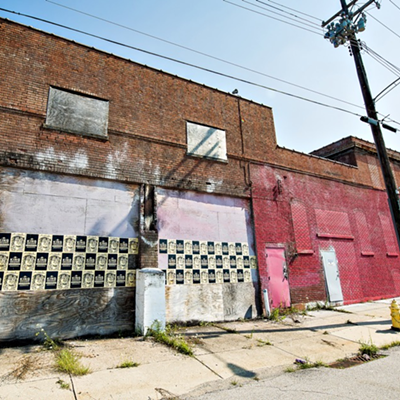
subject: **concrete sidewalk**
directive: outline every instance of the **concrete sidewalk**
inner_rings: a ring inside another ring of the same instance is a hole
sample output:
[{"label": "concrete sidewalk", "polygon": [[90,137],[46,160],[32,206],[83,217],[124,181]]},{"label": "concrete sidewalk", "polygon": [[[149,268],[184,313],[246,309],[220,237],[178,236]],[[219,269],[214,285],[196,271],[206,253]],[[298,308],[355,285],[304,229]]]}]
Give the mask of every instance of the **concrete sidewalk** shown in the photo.
[{"label": "concrete sidewalk", "polygon": [[[70,377],[54,370],[54,352],[42,350],[42,346],[29,346],[9,348],[0,348],[0,399],[80,399],[136,399],[189,398],[236,384],[244,384],[253,380],[264,379],[274,374],[280,374],[298,358],[330,363],[339,359],[353,356],[358,350],[360,341],[373,343],[379,346],[400,340],[400,333],[392,330],[389,307],[392,299],[340,307],[343,312],[323,310],[308,312],[307,316],[295,315],[277,323],[265,320],[241,321],[183,328],[179,330],[194,347],[195,357],[184,356],[148,338],[130,338],[91,340],[76,340],[67,342],[82,357],[81,362],[91,368],[91,373],[81,377]],[[134,361],[140,366],[125,369],[117,368],[124,361]],[[59,380],[69,383],[71,389],[61,389]],[[21,372],[23,380],[16,378]]]}]

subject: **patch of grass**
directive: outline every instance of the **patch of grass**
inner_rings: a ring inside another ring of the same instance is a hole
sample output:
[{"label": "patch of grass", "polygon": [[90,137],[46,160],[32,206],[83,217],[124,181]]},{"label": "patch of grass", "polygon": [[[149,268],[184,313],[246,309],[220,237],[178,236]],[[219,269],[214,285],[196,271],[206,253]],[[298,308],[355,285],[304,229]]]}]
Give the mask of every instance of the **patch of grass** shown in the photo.
[{"label": "patch of grass", "polygon": [[371,339],[369,343],[368,343],[360,341],[359,354],[362,355],[366,354],[371,357],[376,355],[377,354],[379,349],[376,345],[372,343],[372,341]]},{"label": "patch of grass", "polygon": [[272,345],[273,344],[269,341],[265,341],[260,339],[257,339],[257,344],[258,342],[257,346],[260,347]]},{"label": "patch of grass", "polygon": [[387,350],[393,347],[395,347],[400,346],[400,341],[394,341],[389,344],[381,346],[380,349],[385,350]]},{"label": "patch of grass", "polygon": [[307,360],[307,362],[303,364],[297,364],[297,368],[300,369],[318,368],[322,367],[326,367],[327,365],[321,361],[311,362]]},{"label": "patch of grass", "polygon": [[330,333],[328,331],[324,331],[323,334],[324,335],[328,335]]},{"label": "patch of grass", "polygon": [[80,356],[73,352],[68,349],[63,349],[57,354],[56,359],[56,366],[58,371],[62,372],[76,376],[80,376],[88,374],[91,370],[87,367],[83,366],[80,362]]},{"label": "patch of grass", "polygon": [[253,380],[257,381],[261,380],[260,379],[257,375],[253,377]]},{"label": "patch of grass", "polygon": [[297,370],[293,367],[288,367],[283,371],[287,373],[292,373],[296,371]]},{"label": "patch of grass", "polygon": [[240,385],[238,381],[234,380],[230,382],[232,384],[230,385],[237,386],[241,387],[242,386],[241,383]]},{"label": "patch of grass", "polygon": [[199,324],[199,326],[212,326],[213,324],[212,322],[204,321],[200,321]]},{"label": "patch of grass", "polygon": [[55,383],[59,384],[61,389],[70,390],[70,384],[60,379]]},{"label": "patch of grass", "polygon": [[175,333],[176,327],[171,326],[167,325],[165,331],[161,330],[159,324],[156,322],[148,332],[149,336],[153,337],[154,341],[164,344],[172,348],[181,353],[189,356],[193,356],[193,352],[192,348],[182,335],[178,335]]},{"label": "patch of grass", "polygon": [[115,368],[129,368],[138,367],[140,365],[139,363],[128,360],[125,360]]}]

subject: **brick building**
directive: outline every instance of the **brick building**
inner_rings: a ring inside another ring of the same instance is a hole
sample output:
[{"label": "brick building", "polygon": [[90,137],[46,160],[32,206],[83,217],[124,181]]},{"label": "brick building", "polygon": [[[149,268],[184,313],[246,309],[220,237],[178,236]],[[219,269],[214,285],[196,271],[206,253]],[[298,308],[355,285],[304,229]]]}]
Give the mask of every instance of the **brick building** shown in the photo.
[{"label": "brick building", "polygon": [[[0,19],[0,54],[0,181],[0,340],[32,338],[41,326],[51,333],[63,337],[134,329],[135,273],[138,268],[157,267],[166,271],[166,313],[168,321],[223,320],[254,317],[261,313],[261,292],[266,289],[272,306],[330,300],[348,303],[400,294],[398,252],[376,156],[372,144],[350,137],[309,155],[287,150],[277,146],[271,109],[261,105],[8,20]],[[399,153],[391,152],[396,177],[400,178]],[[332,266],[339,269],[340,282],[330,280]]]}]

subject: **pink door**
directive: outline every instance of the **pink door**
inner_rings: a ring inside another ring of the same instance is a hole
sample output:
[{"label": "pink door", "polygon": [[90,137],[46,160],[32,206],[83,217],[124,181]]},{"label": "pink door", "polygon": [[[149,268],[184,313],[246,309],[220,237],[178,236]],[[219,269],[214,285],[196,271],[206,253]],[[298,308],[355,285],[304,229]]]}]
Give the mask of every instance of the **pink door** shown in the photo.
[{"label": "pink door", "polygon": [[266,247],[266,257],[268,281],[268,289],[270,305],[271,308],[284,307],[290,307],[290,296],[285,255],[285,250],[282,248],[276,248]]}]

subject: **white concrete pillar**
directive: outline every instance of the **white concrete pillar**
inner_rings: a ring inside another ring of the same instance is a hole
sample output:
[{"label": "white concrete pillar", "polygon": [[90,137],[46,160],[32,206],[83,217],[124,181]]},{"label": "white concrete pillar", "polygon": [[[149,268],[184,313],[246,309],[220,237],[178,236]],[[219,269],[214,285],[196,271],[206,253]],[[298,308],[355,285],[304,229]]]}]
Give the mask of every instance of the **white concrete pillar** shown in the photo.
[{"label": "white concrete pillar", "polygon": [[145,335],[147,333],[148,329],[156,326],[165,331],[166,318],[165,285],[165,277],[164,272],[159,269],[153,268],[144,268],[146,269],[137,270],[136,285],[135,325],[135,329]]}]

